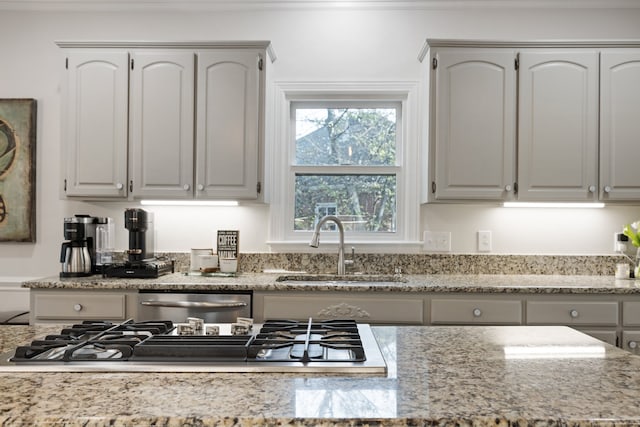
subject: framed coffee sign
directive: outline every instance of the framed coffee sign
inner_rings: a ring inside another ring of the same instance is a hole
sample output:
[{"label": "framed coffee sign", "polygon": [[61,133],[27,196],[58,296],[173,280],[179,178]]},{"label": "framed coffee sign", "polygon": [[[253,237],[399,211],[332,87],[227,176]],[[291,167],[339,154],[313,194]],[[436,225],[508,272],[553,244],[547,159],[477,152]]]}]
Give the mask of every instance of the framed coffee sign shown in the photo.
[{"label": "framed coffee sign", "polygon": [[36,121],[36,101],[32,99],[0,99],[0,241],[35,242],[35,167]]}]

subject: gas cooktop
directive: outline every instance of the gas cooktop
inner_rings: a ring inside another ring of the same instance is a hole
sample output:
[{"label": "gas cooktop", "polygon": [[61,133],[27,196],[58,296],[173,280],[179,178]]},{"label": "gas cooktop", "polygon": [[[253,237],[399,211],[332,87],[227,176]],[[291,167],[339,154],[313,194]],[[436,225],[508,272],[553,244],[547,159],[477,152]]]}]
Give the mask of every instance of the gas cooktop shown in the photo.
[{"label": "gas cooktop", "polygon": [[268,320],[264,324],[240,327],[236,324],[175,324],[170,321],[154,321],[136,322],[131,320],[118,324],[105,321],[86,321],[61,330],[59,334],[50,335],[0,355],[0,371],[55,372],[94,372],[98,371],[139,372],[328,372],[386,374],[386,364],[369,325],[346,320],[312,321],[304,322],[285,320]]}]

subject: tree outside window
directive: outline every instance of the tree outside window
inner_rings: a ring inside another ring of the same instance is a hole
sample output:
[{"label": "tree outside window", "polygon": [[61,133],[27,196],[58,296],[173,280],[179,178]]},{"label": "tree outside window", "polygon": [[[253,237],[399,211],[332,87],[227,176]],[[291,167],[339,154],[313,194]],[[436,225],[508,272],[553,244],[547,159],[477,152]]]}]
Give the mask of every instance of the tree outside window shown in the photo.
[{"label": "tree outside window", "polygon": [[295,208],[294,229],[302,231],[312,230],[319,219],[327,213],[326,206],[335,206],[335,213],[342,221],[347,231],[362,232],[396,232],[396,195],[397,191],[396,160],[396,147],[397,141],[396,126],[398,107],[369,107],[312,107],[301,103],[293,108],[296,132],[294,169],[295,173]]}]

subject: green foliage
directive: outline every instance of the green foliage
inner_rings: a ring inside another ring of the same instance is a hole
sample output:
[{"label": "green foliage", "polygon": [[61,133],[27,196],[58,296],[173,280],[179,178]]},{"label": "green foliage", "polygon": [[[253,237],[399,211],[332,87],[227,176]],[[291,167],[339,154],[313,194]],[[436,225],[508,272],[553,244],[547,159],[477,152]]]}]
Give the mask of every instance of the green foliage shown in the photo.
[{"label": "green foliage", "polygon": [[[395,109],[322,109],[323,115],[310,121],[316,130],[296,140],[296,164],[301,165],[326,166],[386,166],[395,165],[396,136]],[[343,219],[348,230],[375,232],[394,232],[396,225],[396,178],[394,174],[297,174],[295,184],[295,230],[312,230],[317,220],[315,208],[319,203],[336,203],[338,215]]]}]

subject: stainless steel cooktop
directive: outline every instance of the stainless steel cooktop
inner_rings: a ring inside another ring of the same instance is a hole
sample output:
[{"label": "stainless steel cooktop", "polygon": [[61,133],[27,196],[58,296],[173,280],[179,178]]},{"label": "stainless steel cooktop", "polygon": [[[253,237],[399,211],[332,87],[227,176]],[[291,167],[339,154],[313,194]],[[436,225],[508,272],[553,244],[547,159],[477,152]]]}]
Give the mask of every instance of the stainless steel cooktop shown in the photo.
[{"label": "stainless steel cooktop", "polygon": [[126,322],[115,324],[108,322],[84,322],[62,330],[56,335],[50,335],[0,355],[0,372],[266,372],[386,374],[386,364],[370,326],[349,320],[312,321],[304,322],[281,320],[272,320],[243,329],[234,324],[174,324],[170,321]]}]

